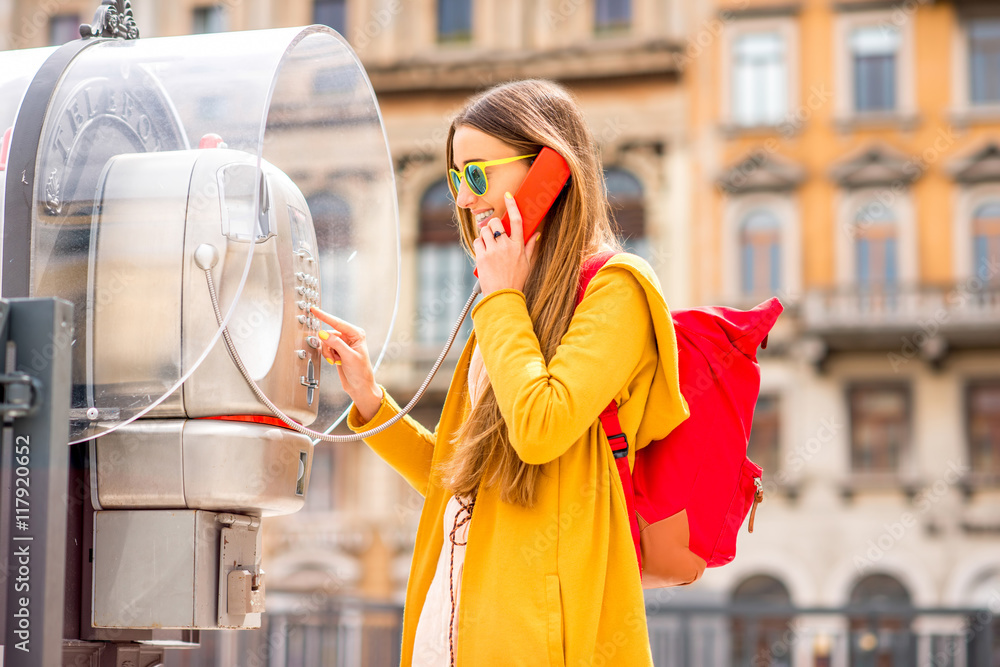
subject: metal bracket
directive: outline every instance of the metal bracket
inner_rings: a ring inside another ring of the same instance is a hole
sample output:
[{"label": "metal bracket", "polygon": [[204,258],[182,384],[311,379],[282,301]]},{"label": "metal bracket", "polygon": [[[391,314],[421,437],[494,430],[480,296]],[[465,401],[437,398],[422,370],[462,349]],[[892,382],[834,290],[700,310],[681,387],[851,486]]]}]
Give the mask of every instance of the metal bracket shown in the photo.
[{"label": "metal bracket", "polygon": [[139,39],[139,31],[132,10],[130,0],[103,0],[102,4],[96,9],[92,24],[84,24],[80,26],[80,34],[83,39],[94,37],[120,38],[128,40]]},{"label": "metal bracket", "polygon": [[0,413],[5,421],[32,415],[37,411],[41,404],[42,384],[40,380],[24,373],[2,373],[0,377],[0,387],[3,391],[3,402],[0,402]]},{"label": "metal bracket", "polygon": [[259,517],[246,516],[229,513],[221,513],[216,517],[216,521],[224,525],[249,528],[250,531],[255,531],[261,526],[261,521]]},{"label": "metal bracket", "polygon": [[69,419],[73,422],[119,421],[121,418],[121,408],[104,408],[90,407],[88,408],[72,408],[69,412]]},{"label": "metal bracket", "polygon": [[264,610],[264,573],[261,568],[262,540],[259,517],[222,513],[215,519],[226,527],[222,529],[221,536],[218,609],[218,624],[220,628],[260,627],[260,615]]}]

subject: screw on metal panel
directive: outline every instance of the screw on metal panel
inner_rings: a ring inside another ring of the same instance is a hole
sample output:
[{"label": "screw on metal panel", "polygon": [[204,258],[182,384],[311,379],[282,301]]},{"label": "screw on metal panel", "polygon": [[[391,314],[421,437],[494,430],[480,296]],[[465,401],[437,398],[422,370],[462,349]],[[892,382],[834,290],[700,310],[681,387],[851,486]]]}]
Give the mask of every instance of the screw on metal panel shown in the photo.
[{"label": "screw on metal panel", "polygon": [[92,407],[87,409],[86,414],[88,419],[92,421],[96,420],[99,416],[99,412],[96,407]]}]

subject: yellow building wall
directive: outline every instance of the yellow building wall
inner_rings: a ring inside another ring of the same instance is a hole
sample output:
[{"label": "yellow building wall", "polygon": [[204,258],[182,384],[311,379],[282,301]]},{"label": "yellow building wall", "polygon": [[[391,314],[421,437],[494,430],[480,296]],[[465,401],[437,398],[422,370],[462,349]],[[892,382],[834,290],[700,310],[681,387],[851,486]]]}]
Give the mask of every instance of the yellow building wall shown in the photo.
[{"label": "yellow building wall", "polygon": [[[959,188],[946,169],[956,156],[968,154],[988,138],[997,138],[1000,122],[976,121],[966,128],[952,126],[954,54],[959,17],[952,3],[904,3],[892,15],[892,23],[912,22],[916,126],[910,129],[900,124],[859,123],[844,130],[836,125],[835,99],[850,92],[837,89],[835,72],[837,11],[832,0],[805,0],[797,16],[790,17],[798,29],[798,52],[789,55],[799,61],[798,99],[790,100],[791,115],[805,121],[792,137],[775,130],[736,130],[727,136],[722,130],[721,88],[723,79],[723,36],[717,36],[701,58],[693,60],[684,81],[690,93],[693,136],[700,137],[699,165],[694,166],[702,185],[695,204],[694,225],[709,224],[712,230],[694,236],[696,300],[707,301],[721,294],[723,214],[727,195],[716,184],[720,172],[762,148],[805,168],[805,180],[795,193],[800,205],[802,280],[804,290],[831,287],[835,284],[835,234],[847,232],[836,229],[839,187],[829,175],[832,166],[867,148],[883,144],[902,152],[925,170],[910,188],[917,229],[917,275],[924,286],[955,282],[953,238],[954,201]],[[720,4],[716,12],[703,20],[700,29],[711,32],[710,23],[742,20],[726,14],[727,8],[745,10],[774,6],[773,2],[740,0]],[[717,157],[711,155],[713,145],[717,144]]]}]

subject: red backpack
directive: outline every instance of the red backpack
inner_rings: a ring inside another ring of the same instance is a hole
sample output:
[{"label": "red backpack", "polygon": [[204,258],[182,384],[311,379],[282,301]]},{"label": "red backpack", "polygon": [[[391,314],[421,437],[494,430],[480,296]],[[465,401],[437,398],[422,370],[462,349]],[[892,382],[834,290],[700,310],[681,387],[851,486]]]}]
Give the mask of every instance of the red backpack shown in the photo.
[{"label": "red backpack", "polygon": [[[753,413],[759,392],[760,374],[756,358],[757,345],[766,347],[767,335],[784,308],[775,297],[746,312],[721,306],[671,311],[678,348],[678,362],[681,391],[688,404],[691,415],[662,439],[636,451],[634,470],[630,473],[628,465],[628,442],[619,424],[617,406],[613,400],[599,417],[613,452],[623,486],[644,588],[683,585],[698,580],[706,567],[722,566],[734,559],[737,533],[749,511],[751,533],[757,504],[763,500],[762,469],[746,456]],[[588,259],[582,268],[577,304],[581,301],[588,283],[615,253],[607,252]]]}]

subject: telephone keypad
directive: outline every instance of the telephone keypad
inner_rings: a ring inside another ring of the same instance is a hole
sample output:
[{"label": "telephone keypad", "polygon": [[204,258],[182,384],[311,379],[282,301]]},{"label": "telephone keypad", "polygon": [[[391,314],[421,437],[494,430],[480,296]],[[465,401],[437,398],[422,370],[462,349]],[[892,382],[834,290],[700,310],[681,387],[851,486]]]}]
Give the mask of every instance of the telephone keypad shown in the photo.
[{"label": "telephone keypad", "polygon": [[[302,325],[307,328],[310,334],[318,332],[322,329],[323,323],[312,315],[310,307],[319,307],[319,279],[307,271],[299,271],[294,274],[298,284],[295,289],[301,300],[297,301],[298,308],[305,312],[297,317],[297,321]],[[314,263],[313,258],[305,254],[300,255],[305,265]],[[307,344],[311,346],[319,340],[311,335],[306,338]],[[296,353],[301,358],[305,358],[305,350]]]}]

